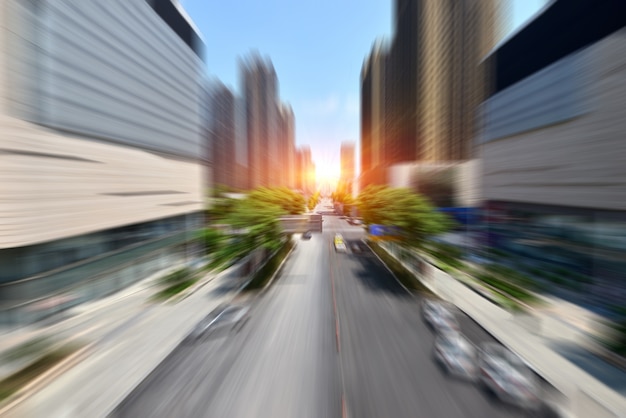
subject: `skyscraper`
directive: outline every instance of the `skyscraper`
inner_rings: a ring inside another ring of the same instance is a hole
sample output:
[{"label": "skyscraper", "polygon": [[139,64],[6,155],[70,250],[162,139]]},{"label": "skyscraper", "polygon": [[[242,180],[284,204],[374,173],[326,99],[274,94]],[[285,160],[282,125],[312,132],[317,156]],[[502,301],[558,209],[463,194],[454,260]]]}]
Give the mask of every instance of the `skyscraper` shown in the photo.
[{"label": "skyscraper", "polygon": [[277,74],[270,60],[264,58],[257,54],[253,54],[240,64],[242,79],[243,95],[245,102],[246,126],[248,148],[249,174],[249,188],[255,188],[261,186],[265,187],[278,185],[280,173],[278,163],[279,106]]},{"label": "skyscraper", "polygon": [[362,173],[365,183],[384,182],[385,167],[404,162],[440,162],[463,161],[473,157],[473,143],[477,126],[477,109],[486,94],[487,78],[480,61],[495,44],[499,29],[497,0],[474,1],[470,0],[396,0],[394,10],[394,35],[388,47],[377,41],[363,66],[361,76],[362,107],[361,112],[361,145]]},{"label": "skyscraper", "polygon": [[296,151],[296,188],[306,195],[309,195],[315,192],[315,166],[312,160],[311,150],[309,146],[301,146]]},{"label": "skyscraper", "polygon": [[232,188],[236,188],[236,133],[235,129],[236,117],[236,99],[233,93],[230,89],[220,82],[216,82],[209,86],[210,117],[209,134],[209,142],[212,151],[213,173],[213,181],[215,185],[226,186]]},{"label": "skyscraper", "polygon": [[362,182],[368,184],[384,182],[384,175],[379,173],[385,162],[385,140],[387,136],[388,120],[387,115],[389,104],[389,89],[388,71],[389,53],[383,41],[377,41],[363,65],[361,75],[362,84],[361,95],[361,149],[360,157],[361,163],[360,170]]},{"label": "skyscraper", "polygon": [[279,115],[280,120],[279,131],[279,165],[280,169],[279,174],[279,185],[285,186],[291,188],[295,187],[295,119],[292,107],[286,104],[281,104]]},{"label": "skyscraper", "polygon": [[340,150],[340,182],[348,193],[352,193],[352,188],[355,176],[356,169],[355,152],[355,146],[354,142],[342,142]]}]

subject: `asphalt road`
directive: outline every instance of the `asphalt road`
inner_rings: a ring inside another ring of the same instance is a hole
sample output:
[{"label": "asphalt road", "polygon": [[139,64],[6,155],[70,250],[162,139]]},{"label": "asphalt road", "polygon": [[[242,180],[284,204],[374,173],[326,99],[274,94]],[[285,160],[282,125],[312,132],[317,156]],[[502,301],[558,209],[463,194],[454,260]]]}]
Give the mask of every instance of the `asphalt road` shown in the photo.
[{"label": "asphalt road", "polygon": [[[314,234],[311,240],[298,242],[272,286],[252,302],[249,321],[237,332],[218,326],[201,338],[181,344],[112,414],[117,417],[359,417],[493,417],[524,416],[520,411],[493,401],[476,385],[447,377],[432,360],[433,335],[422,321],[419,311],[419,295],[409,295],[361,241],[364,230],[334,216],[325,216],[324,234]],[[491,338],[468,318],[461,318],[461,325],[466,335],[476,343]],[[334,252],[331,239],[336,231],[343,234],[352,250],[345,254]]]}]

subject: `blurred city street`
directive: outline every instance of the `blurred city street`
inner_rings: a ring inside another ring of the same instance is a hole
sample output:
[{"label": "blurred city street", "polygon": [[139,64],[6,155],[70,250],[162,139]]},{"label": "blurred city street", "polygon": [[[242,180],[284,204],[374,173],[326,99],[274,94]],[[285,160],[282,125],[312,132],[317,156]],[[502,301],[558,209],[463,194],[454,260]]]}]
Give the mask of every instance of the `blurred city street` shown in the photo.
[{"label": "blurred city street", "polygon": [[128,0],[111,2],[60,0],[0,0],[0,418],[234,417],[285,418],[485,417],[626,418],[626,0],[436,0],[209,2],[202,0]]},{"label": "blurred city street", "polygon": [[[418,297],[410,296],[361,241],[364,235],[364,228],[351,226],[334,216],[325,216],[324,234],[314,234],[311,241],[300,241],[271,288],[254,302],[250,321],[236,334],[210,334],[198,341],[182,343],[116,410],[113,417],[132,417],[143,415],[158,417],[179,416],[183,417],[218,416],[249,417],[371,417],[392,416],[396,417],[437,416],[456,417],[523,416],[522,412],[491,401],[478,387],[446,377],[432,359],[433,336],[420,319]],[[336,253],[332,246],[332,235],[342,233],[348,243],[359,246],[348,254]],[[491,338],[467,318],[462,323],[476,342]],[[338,329],[335,324],[333,296],[336,300]]]}]

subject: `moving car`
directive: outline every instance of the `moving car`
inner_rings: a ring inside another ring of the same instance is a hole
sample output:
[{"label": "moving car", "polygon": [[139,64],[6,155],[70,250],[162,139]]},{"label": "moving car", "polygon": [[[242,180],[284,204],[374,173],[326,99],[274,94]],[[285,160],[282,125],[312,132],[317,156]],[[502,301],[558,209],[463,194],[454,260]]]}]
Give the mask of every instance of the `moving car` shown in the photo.
[{"label": "moving car", "polygon": [[312,232],[309,230],[302,234],[302,239],[307,240],[311,239],[312,235]]},{"label": "moving car", "polygon": [[241,329],[249,319],[249,307],[240,305],[228,304],[222,304],[196,325],[196,327],[191,331],[190,336],[192,340],[196,340],[208,334],[213,330],[218,329],[235,330],[237,331]]},{"label": "moving car", "polygon": [[335,250],[338,252],[347,252],[347,248],[344,239],[343,241],[343,236],[340,234],[336,234],[334,238],[334,242]]},{"label": "moving car", "polygon": [[441,333],[451,331],[459,331],[459,324],[453,312],[452,307],[442,301],[434,300],[436,299],[427,298],[422,301],[422,316],[426,323],[434,330]]},{"label": "moving car", "polygon": [[538,382],[532,372],[519,357],[501,345],[494,343],[485,343],[480,347],[478,360],[480,381],[484,388],[500,400],[528,410],[538,410],[541,406]]},{"label": "moving car", "polygon": [[474,381],[478,379],[478,364],[477,351],[473,344],[468,341],[461,333],[454,331],[439,333],[435,340],[433,354],[435,359],[447,373],[467,380]]}]

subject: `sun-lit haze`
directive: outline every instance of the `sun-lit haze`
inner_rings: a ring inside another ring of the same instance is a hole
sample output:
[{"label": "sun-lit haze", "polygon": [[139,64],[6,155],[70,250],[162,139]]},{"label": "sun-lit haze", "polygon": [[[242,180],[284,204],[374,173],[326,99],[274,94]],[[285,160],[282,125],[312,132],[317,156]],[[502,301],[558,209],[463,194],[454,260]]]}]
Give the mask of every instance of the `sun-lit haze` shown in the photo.
[{"label": "sun-lit haze", "polygon": [[339,164],[330,159],[323,159],[316,164],[316,182],[319,188],[325,187],[331,189],[329,190],[334,190],[339,180],[340,176],[340,169]]}]

